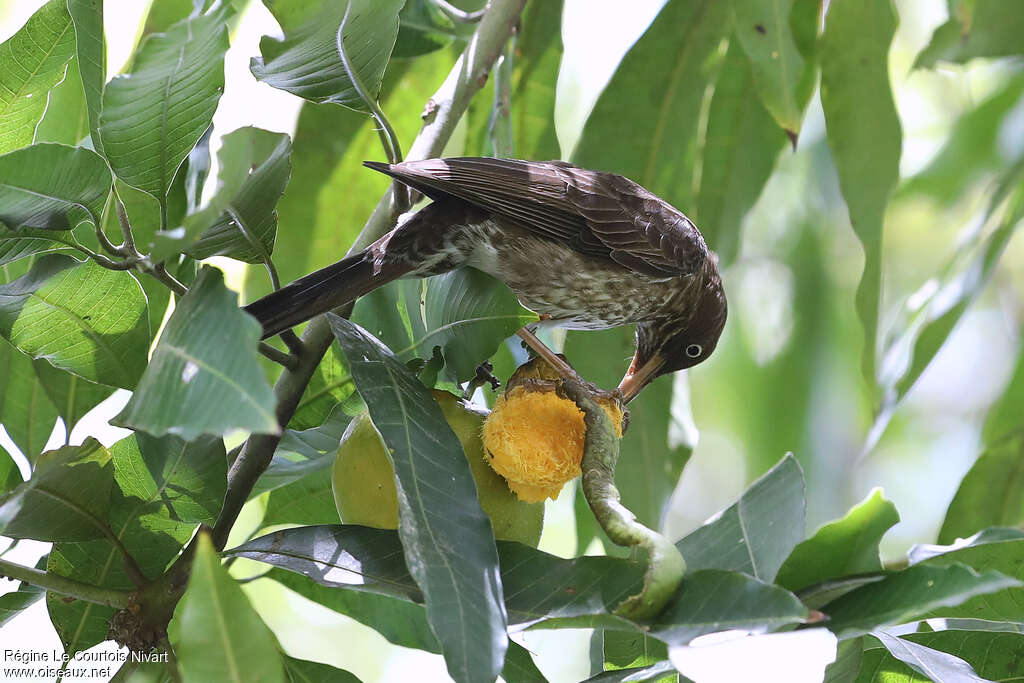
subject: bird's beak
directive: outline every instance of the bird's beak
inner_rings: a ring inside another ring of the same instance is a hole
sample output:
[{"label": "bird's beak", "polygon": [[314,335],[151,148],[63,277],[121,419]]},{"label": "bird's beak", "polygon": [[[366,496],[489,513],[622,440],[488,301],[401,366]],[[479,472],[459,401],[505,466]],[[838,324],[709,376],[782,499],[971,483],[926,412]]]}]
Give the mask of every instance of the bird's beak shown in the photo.
[{"label": "bird's beak", "polygon": [[618,386],[618,390],[621,394],[623,404],[629,403],[650,381],[654,379],[665,362],[661,355],[657,353],[643,365],[637,368],[638,359],[635,355],[628,371]]}]

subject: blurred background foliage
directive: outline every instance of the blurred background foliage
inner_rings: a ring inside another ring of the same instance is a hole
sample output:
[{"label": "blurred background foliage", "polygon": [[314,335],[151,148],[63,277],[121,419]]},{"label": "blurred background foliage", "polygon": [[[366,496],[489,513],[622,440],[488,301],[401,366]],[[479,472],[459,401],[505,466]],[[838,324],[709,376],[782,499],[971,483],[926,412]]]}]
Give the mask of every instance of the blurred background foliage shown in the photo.
[{"label": "blurred background foliage", "polygon": [[[695,219],[721,257],[731,315],[716,354],[686,376],[661,378],[639,398],[619,469],[620,489],[640,518],[677,538],[735,499],[746,485],[792,450],[808,480],[808,530],[839,516],[877,486],[897,505],[902,520],[882,541],[883,556],[899,557],[915,542],[951,541],[961,529],[944,515],[961,479],[978,457],[1010,427],[1019,428],[1024,372],[1021,332],[1024,315],[1024,241],[990,239],[1000,216],[987,216],[993,195],[1024,164],[1024,73],[1020,59],[979,59],[1013,53],[1002,35],[982,36],[990,49],[956,41],[971,2],[901,0],[887,67],[900,130],[879,126],[874,144],[898,167],[900,180],[881,219],[879,271],[877,338],[865,342],[863,311],[855,302],[866,260],[844,200],[814,74],[800,73],[790,98],[767,109],[753,96],[761,82],[738,51],[743,34],[724,47],[720,37],[730,18],[723,2],[694,18],[694,5],[644,0],[623,4],[604,0],[530,2],[517,50],[480,93],[447,148],[446,155],[508,154],[533,159],[560,158],[625,174],[667,198]],[[346,251],[389,181],[359,164],[382,156],[377,133],[367,116],[329,104],[311,104],[255,81],[248,68],[263,33],[276,32],[274,19],[261,3],[239,2],[226,64],[226,84],[209,145],[215,175],[222,135],[246,124],[292,134],[291,177],[279,206],[274,260],[284,282],[332,262]],[[444,671],[437,655],[395,648],[372,632],[264,580],[248,586],[261,594],[257,604],[289,652],[331,653],[330,643],[344,637],[351,652],[380,651],[381,657],[337,662],[368,680],[399,679],[404,672]],[[424,103],[442,82],[463,43],[466,28],[430,12],[431,3],[410,1],[394,58],[385,73],[380,100],[403,142],[411,141],[420,126]],[[120,71],[138,36],[165,28],[191,11],[191,0],[108,1],[108,73]],[[586,377],[607,387],[617,381],[632,349],[630,330],[558,334],[554,338]],[[282,512],[283,497],[255,500],[236,529],[238,540],[264,523],[330,521],[329,481],[323,477],[288,495],[309,504],[294,514]],[[564,556],[601,550],[589,514],[573,515],[573,497],[568,490],[549,507],[542,549]],[[353,388],[331,355],[307,396],[314,410],[297,415],[296,428],[316,427]],[[566,640],[549,667],[577,679],[586,668],[586,638],[577,633],[529,633],[544,660],[546,640]],[[250,302],[270,289],[265,270],[215,258]],[[794,3],[795,66],[803,65],[812,45],[816,2]],[[46,424],[5,414],[8,435],[29,451],[41,451]],[[0,39],[9,36],[42,3],[22,0],[0,0]],[[89,126],[81,115],[76,123],[43,118],[40,138],[74,143]],[[858,103],[830,103],[870,122],[886,107],[868,94]],[[509,118],[494,125],[491,110],[504,82],[510,95]],[[506,377],[519,350],[507,344],[494,362]],[[40,392],[37,415],[70,417]],[[41,386],[29,364],[10,368],[35,390]],[[678,66],[671,84],[643,77]],[[77,92],[59,85],[52,98],[74,98]],[[116,413],[124,399],[119,391],[104,415]],[[991,4],[977,1],[978,26]],[[463,0],[462,9],[477,10],[484,0]],[[674,112],[671,124],[657,117],[665,106]],[[102,409],[83,431],[103,423]],[[681,42],[677,27],[696,27]],[[3,265],[5,281],[21,273]],[[838,65],[823,78],[842,78]]]}]

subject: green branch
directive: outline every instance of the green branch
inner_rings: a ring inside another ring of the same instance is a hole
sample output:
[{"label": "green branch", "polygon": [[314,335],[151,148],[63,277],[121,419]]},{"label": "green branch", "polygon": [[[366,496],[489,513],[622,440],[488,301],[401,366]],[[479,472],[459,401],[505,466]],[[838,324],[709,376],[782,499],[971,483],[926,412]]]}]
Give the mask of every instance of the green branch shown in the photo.
[{"label": "green branch", "polygon": [[47,591],[71,597],[95,604],[118,608],[127,608],[131,603],[131,594],[127,591],[96,586],[58,575],[24,566],[0,559],[0,575],[45,589]]}]

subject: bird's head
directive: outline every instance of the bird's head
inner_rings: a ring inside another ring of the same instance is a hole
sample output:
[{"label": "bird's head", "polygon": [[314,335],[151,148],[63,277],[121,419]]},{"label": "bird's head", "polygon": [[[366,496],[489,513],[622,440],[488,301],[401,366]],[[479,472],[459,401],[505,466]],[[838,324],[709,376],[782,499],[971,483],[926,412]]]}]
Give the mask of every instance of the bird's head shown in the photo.
[{"label": "bird's head", "polygon": [[636,330],[636,352],[628,371],[618,387],[624,403],[631,401],[649,383],[657,377],[693,366],[706,360],[715,349],[727,318],[727,301],[717,272],[715,277],[711,278],[701,287],[694,307],[684,315],[638,324]]}]

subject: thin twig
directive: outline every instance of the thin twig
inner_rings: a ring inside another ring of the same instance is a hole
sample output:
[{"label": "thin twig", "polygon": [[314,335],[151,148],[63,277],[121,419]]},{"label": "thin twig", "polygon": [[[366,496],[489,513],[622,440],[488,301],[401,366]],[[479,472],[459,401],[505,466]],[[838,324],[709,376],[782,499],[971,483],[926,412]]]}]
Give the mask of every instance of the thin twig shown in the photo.
[{"label": "thin twig", "polygon": [[124,242],[121,249],[127,252],[128,255],[138,257],[140,256],[135,243],[133,234],[127,214],[123,203],[119,198],[115,198],[115,206],[117,215],[121,228]]},{"label": "thin twig", "polygon": [[147,272],[159,281],[163,283],[177,295],[181,297],[188,293],[188,288],[171,275],[167,270],[165,264],[161,263],[155,265],[150,269]]},{"label": "thin twig", "polygon": [[279,336],[288,348],[291,353],[297,356],[304,352],[305,348],[302,341],[294,331],[293,329],[289,329],[280,333]]},{"label": "thin twig", "polygon": [[292,369],[296,366],[298,361],[296,356],[283,352],[269,344],[261,341],[258,348],[259,352],[265,357],[274,362],[286,368]]},{"label": "thin twig", "polygon": [[0,559],[0,575],[42,588],[48,591],[93,603],[118,608],[127,608],[131,601],[129,591],[96,586],[51,573],[42,571]]},{"label": "thin twig", "polygon": [[487,7],[474,11],[466,11],[452,5],[444,0],[433,0],[434,4],[452,19],[461,23],[474,23],[480,21]]}]

